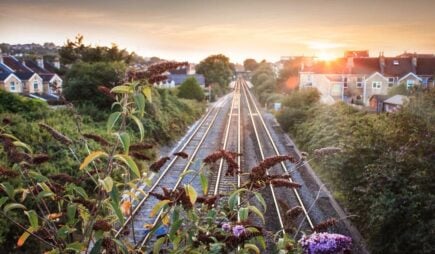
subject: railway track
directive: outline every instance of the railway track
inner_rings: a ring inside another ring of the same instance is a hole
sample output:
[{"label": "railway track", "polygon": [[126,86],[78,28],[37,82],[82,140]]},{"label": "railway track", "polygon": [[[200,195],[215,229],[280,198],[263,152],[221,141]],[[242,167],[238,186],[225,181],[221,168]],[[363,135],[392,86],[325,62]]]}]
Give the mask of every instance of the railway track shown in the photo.
[{"label": "railway track", "polygon": [[[177,151],[182,151],[190,155],[186,161],[178,156],[173,157],[169,163],[160,173],[150,188],[144,188],[144,194],[138,198],[141,200],[136,204],[133,204],[134,208],[124,224],[119,227],[115,235],[116,238],[124,237],[128,238],[129,242],[134,245],[139,245],[145,238],[149,238],[149,229],[143,227],[147,224],[154,225],[154,219],[149,216],[151,209],[158,201],[155,197],[149,195],[149,193],[157,190],[161,187],[173,188],[174,190],[181,182],[179,176],[188,170],[192,165],[200,148],[204,142],[222,110],[228,102],[228,96],[215,104],[201,120],[184,143]],[[123,232],[129,232],[128,236],[123,236]]]},{"label": "railway track", "polygon": [[[270,156],[281,155],[272,136],[252,95],[247,86],[246,82],[243,79],[241,88],[243,92],[248,110],[250,120],[255,137],[255,142],[261,158],[262,160]],[[278,201],[276,188],[272,185],[269,185],[273,203],[281,231],[286,234],[286,226],[284,222],[284,217]],[[314,225],[306,207],[301,198],[297,189],[292,189],[292,193],[298,204],[293,204],[301,207],[304,215],[304,220],[308,225],[306,226],[313,230]],[[279,173],[289,174],[289,170],[284,162],[281,162],[279,166],[281,172]],[[272,148],[268,150],[265,149],[266,145]],[[293,178],[289,177],[289,181],[293,182]],[[278,191],[283,192],[283,189]],[[286,189],[285,191],[291,191]]]}]

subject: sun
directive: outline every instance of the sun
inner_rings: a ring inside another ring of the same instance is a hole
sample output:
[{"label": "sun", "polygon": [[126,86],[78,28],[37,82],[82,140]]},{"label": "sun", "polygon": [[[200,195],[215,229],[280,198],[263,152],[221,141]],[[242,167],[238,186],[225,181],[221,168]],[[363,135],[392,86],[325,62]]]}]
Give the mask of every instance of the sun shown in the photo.
[{"label": "sun", "polygon": [[318,54],[317,58],[320,60],[325,61],[330,61],[336,59],[336,56],[330,52],[326,51],[322,51]]}]

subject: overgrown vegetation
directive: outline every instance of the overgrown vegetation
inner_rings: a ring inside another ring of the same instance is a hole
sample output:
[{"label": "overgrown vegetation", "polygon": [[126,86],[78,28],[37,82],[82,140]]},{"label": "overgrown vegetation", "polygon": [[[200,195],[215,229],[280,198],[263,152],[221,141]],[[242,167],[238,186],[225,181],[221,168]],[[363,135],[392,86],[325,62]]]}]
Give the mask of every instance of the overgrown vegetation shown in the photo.
[{"label": "overgrown vegetation", "polygon": [[435,90],[427,91],[414,91],[411,95],[411,101],[401,110],[393,114],[375,114],[359,111],[343,103],[328,106],[318,104],[318,92],[303,90],[295,92],[283,101],[284,108],[277,116],[283,128],[289,132],[300,148],[310,153],[321,147],[330,146],[339,146],[344,150],[337,157],[314,161],[313,166],[329,184],[335,195],[348,209],[351,214],[356,215],[352,219],[366,238],[372,253],[434,253],[435,245],[432,237],[435,226],[435,217],[433,211],[435,196],[435,157],[433,151],[435,151]]},{"label": "overgrown vegetation", "polygon": [[204,100],[205,96],[204,92],[202,88],[198,82],[195,77],[191,77],[187,79],[178,87],[178,97],[188,99],[193,99],[199,101],[200,101]]}]

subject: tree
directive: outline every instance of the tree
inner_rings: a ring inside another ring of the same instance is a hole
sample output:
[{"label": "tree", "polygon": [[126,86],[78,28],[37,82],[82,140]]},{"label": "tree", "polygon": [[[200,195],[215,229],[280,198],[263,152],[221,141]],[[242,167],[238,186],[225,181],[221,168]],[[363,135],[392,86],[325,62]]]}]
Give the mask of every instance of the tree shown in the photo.
[{"label": "tree", "polygon": [[198,82],[195,77],[191,77],[189,78],[188,78],[180,85],[178,89],[179,89],[178,97],[188,99],[194,99],[200,101],[204,100],[205,96],[203,90],[200,86]]},{"label": "tree", "polygon": [[247,59],[246,59],[243,64],[246,71],[255,71],[255,70],[258,66],[259,65],[255,59],[249,59],[251,58]]},{"label": "tree", "polygon": [[100,108],[109,106],[111,102],[106,95],[104,95],[97,91],[98,86],[103,85],[109,88],[111,88],[121,83],[124,78],[125,68],[125,64],[120,62],[99,62],[95,63],[78,63],[73,65],[71,69],[67,73],[65,79],[65,84],[63,90],[64,95],[68,100],[81,103],[84,102],[89,102]]},{"label": "tree", "polygon": [[196,69],[197,73],[204,75],[206,80],[207,85],[214,83],[218,84],[223,88],[227,87],[233,74],[229,60],[229,58],[221,54],[216,55],[212,55],[203,60],[197,65]]}]

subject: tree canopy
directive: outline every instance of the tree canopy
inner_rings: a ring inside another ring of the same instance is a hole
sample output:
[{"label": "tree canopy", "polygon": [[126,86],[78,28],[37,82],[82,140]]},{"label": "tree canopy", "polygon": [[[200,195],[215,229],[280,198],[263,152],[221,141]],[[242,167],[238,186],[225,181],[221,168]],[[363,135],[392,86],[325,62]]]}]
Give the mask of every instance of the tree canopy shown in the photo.
[{"label": "tree canopy", "polygon": [[189,77],[179,86],[178,90],[178,97],[188,99],[194,99],[198,101],[200,101],[204,100],[205,96],[203,89],[200,86],[197,80],[193,77]]},{"label": "tree canopy", "polygon": [[254,71],[258,66],[259,65],[255,59],[251,59],[249,58],[244,61],[243,65],[246,71]]},{"label": "tree canopy", "polygon": [[218,84],[223,88],[227,87],[231,79],[233,72],[229,58],[221,54],[216,55],[212,55],[201,61],[196,67],[197,73],[204,75],[207,85],[214,83]]}]

